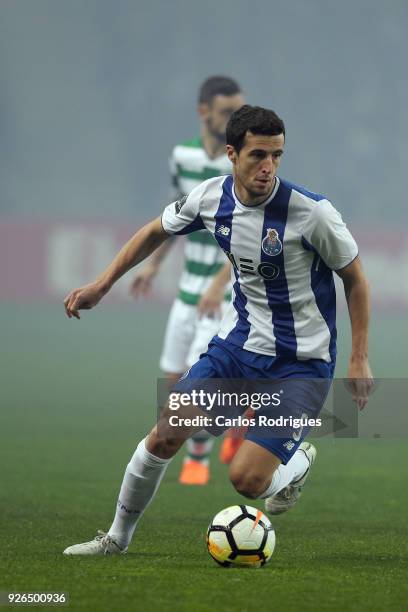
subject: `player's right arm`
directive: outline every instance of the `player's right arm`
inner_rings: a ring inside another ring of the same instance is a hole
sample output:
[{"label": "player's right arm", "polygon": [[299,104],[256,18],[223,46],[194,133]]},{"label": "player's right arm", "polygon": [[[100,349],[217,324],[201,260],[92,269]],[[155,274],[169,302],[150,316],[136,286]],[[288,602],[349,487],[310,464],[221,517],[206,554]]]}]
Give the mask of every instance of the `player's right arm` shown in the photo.
[{"label": "player's right arm", "polygon": [[80,318],[79,310],[90,309],[97,305],[103,296],[107,294],[115,282],[133,267],[145,259],[167,239],[169,238],[169,233],[164,231],[160,216],[137,231],[131,239],[125,244],[106,269],[94,282],[70,292],[64,301],[65,310],[68,317]]},{"label": "player's right arm", "polygon": [[66,313],[69,318],[73,317],[80,318],[79,310],[90,309],[97,305],[103,296],[107,294],[115,282],[133,267],[145,259],[167,239],[171,234],[184,234],[205,228],[199,213],[199,206],[203,189],[201,185],[193,190],[190,195],[168,205],[165,209],[162,216],[152,221],[140,229],[122,248],[104,272],[92,283],[74,290],[65,298],[64,302]]},{"label": "player's right arm", "polygon": [[[136,298],[143,296],[148,296],[151,290],[153,281],[159,272],[162,263],[175,241],[173,238],[171,238],[158,247],[140,270],[137,271],[130,285],[130,293]],[[183,195],[180,189],[176,158],[176,146],[173,150],[169,160],[169,168],[171,179],[171,189],[170,200],[179,200]]]}]

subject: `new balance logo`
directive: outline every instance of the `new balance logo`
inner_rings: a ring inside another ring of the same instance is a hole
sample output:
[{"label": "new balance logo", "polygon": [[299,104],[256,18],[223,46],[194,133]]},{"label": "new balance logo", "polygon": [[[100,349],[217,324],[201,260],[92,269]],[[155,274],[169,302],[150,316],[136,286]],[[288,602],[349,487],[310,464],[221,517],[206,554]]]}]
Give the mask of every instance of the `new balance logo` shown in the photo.
[{"label": "new balance logo", "polygon": [[285,442],[284,441],[283,446],[289,451],[290,451],[294,448],[295,444],[293,441],[289,440]]},{"label": "new balance logo", "polygon": [[117,508],[126,513],[126,514],[135,515],[140,514],[140,510],[136,510],[128,509],[119,499],[117,503]]},{"label": "new balance logo", "polygon": [[222,225],[218,228],[217,233],[218,233],[222,235],[227,236],[230,234],[230,228],[223,225]]}]

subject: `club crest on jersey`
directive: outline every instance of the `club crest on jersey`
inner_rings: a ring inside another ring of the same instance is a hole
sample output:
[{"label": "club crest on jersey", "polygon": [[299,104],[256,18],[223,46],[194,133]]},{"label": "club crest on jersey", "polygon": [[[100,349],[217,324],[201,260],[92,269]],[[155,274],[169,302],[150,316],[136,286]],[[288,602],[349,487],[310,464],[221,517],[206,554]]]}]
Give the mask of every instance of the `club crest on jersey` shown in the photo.
[{"label": "club crest on jersey", "polygon": [[229,236],[230,232],[230,228],[226,226],[222,225],[218,228],[217,233],[218,233],[224,236]]},{"label": "club crest on jersey", "polygon": [[279,255],[282,251],[282,243],[279,237],[277,230],[272,228],[268,228],[266,237],[262,240],[262,249],[264,253],[270,256],[275,256]]}]

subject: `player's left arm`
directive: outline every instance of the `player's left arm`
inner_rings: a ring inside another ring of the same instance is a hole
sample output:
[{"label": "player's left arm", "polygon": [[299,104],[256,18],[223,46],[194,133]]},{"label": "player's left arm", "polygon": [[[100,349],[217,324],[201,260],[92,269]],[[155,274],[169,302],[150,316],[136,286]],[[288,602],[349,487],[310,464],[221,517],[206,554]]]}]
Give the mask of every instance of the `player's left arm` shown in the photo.
[{"label": "player's left arm", "polygon": [[360,409],[366,405],[373,383],[372,375],[368,360],[368,331],[370,315],[370,299],[369,286],[358,255],[358,246],[339,213],[328,200],[323,199],[314,206],[303,228],[303,237],[306,241],[321,257],[327,266],[342,278],[351,321],[352,337],[352,350],[349,365],[349,376],[353,397]]},{"label": "player's left arm", "polygon": [[368,344],[370,313],[370,293],[369,284],[362,267],[360,258],[357,256],[350,264],[336,272],[343,282],[350,318],[352,335],[352,346],[348,372],[353,398],[361,410],[367,404],[368,398],[373,386],[373,377],[368,358]]}]

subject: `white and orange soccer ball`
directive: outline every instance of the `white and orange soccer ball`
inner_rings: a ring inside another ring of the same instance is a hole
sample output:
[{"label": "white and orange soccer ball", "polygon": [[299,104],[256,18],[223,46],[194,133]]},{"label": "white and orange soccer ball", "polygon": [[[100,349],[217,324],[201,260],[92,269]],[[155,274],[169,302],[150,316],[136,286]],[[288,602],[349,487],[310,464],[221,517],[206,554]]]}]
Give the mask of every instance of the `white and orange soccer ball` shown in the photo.
[{"label": "white and orange soccer ball", "polygon": [[210,555],[216,562],[225,567],[233,566],[258,568],[264,565],[271,559],[275,546],[275,533],[272,524],[263,512],[253,507],[246,505],[234,505],[219,512],[212,521],[207,530],[207,545]]}]

